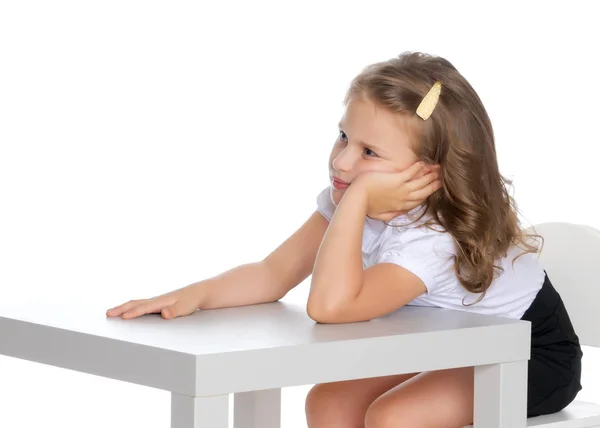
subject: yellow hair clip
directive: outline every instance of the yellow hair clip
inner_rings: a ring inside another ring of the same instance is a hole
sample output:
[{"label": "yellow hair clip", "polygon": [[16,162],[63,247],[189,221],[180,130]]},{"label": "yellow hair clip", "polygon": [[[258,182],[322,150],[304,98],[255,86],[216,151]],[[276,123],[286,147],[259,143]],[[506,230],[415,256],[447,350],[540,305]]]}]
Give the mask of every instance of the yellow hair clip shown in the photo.
[{"label": "yellow hair clip", "polygon": [[441,81],[436,81],[435,83],[423,99],[416,111],[416,114],[424,120],[426,120],[430,117],[434,110],[438,102],[441,91]]}]

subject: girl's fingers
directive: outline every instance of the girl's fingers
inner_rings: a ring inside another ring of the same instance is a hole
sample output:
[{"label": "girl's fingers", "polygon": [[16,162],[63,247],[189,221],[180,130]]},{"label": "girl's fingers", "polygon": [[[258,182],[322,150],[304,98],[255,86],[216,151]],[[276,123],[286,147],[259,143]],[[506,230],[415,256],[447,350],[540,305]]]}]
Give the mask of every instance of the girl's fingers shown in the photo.
[{"label": "girl's fingers", "polygon": [[189,315],[197,309],[190,302],[182,299],[183,300],[179,300],[172,304],[163,308],[161,314],[165,319],[169,319],[177,317]]},{"label": "girl's fingers", "polygon": [[129,319],[136,318],[145,314],[148,313],[145,306],[141,305],[133,308],[126,312],[122,314],[122,318],[125,319]]},{"label": "girl's fingers", "polygon": [[402,182],[406,182],[410,181],[420,173],[423,169],[425,167],[423,162],[416,162],[408,168],[401,172],[400,172],[398,177]]},{"label": "girl's fingers", "polygon": [[177,302],[182,300],[180,294],[171,292],[166,294],[149,299],[137,300],[133,300],[111,309],[107,311],[106,315],[110,317],[121,317],[124,319],[132,319],[146,314],[155,313],[161,313],[163,309],[169,307],[174,308],[181,312],[178,308]]},{"label": "girl's fingers", "polygon": [[419,178],[417,178],[405,184],[406,188],[409,192],[414,192],[421,189],[425,188],[431,183],[438,179],[440,175],[435,171],[429,172],[431,173],[426,174]]},{"label": "girl's fingers", "polygon": [[124,319],[130,319],[138,317],[144,314],[143,307],[142,305],[131,308],[130,310],[129,310],[123,313],[121,316]]},{"label": "girl's fingers", "polygon": [[408,168],[400,172],[400,179],[406,182],[413,181],[426,175],[431,172],[434,173],[439,174],[441,167],[439,164],[427,164],[421,161],[416,162]]},{"label": "girl's fingers", "polygon": [[110,317],[117,317],[128,311],[132,308],[137,304],[141,302],[140,300],[132,300],[127,302],[116,307],[112,308],[107,311],[106,315]]},{"label": "girl's fingers", "polygon": [[424,200],[442,187],[442,183],[439,179],[431,182],[425,186],[410,193],[410,200],[417,201],[422,201]]},{"label": "girl's fingers", "polygon": [[165,305],[164,299],[157,299],[155,300],[149,300],[139,304],[122,314],[123,319],[129,319],[138,317],[146,314],[159,312]]}]

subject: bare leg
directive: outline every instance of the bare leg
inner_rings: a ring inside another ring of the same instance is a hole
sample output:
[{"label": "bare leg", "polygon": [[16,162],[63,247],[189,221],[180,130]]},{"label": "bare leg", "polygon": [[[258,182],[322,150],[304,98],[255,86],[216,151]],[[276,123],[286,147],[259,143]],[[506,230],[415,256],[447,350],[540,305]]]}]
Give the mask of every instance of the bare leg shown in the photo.
[{"label": "bare leg", "polygon": [[416,375],[414,374],[399,375],[361,379],[347,381],[317,384],[308,393],[305,405],[308,428],[364,428],[365,414],[372,402],[383,393]]},{"label": "bare leg", "polygon": [[473,422],[474,368],[453,369],[421,373],[385,393],[374,401],[368,409],[365,419],[365,428],[389,428],[403,426],[414,428],[460,428]]}]

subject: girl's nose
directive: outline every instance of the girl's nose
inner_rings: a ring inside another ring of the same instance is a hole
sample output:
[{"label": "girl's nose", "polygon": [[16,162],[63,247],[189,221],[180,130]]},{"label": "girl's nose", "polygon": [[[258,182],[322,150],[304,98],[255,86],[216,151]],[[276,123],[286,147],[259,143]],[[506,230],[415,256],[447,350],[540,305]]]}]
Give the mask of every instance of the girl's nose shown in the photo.
[{"label": "girl's nose", "polygon": [[337,171],[346,172],[351,171],[355,160],[353,155],[350,150],[346,148],[340,152],[334,159],[332,163],[333,168]]}]

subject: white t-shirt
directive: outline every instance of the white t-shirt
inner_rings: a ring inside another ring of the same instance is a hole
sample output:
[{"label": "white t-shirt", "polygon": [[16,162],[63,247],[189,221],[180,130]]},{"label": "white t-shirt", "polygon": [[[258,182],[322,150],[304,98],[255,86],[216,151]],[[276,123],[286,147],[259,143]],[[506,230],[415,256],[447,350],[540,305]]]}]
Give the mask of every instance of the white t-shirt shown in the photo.
[{"label": "white t-shirt", "polygon": [[[504,269],[494,281],[481,301],[470,305],[478,299],[481,295],[468,292],[459,282],[454,269],[452,256],[457,252],[453,239],[449,233],[416,226],[426,220],[425,215],[419,223],[407,224],[413,222],[406,214],[387,222],[395,226],[388,226],[384,222],[369,218],[365,218],[362,246],[363,267],[367,268],[376,264],[386,262],[396,264],[410,271],[421,279],[428,291],[407,304],[418,306],[431,306],[520,319],[531,304],[542,286],[545,276],[544,268],[538,263],[537,254],[524,254],[513,263],[513,259],[524,251],[519,248],[510,249],[506,257],[496,263]],[[317,209],[326,219],[331,220],[335,209],[328,187],[317,196]]]}]

